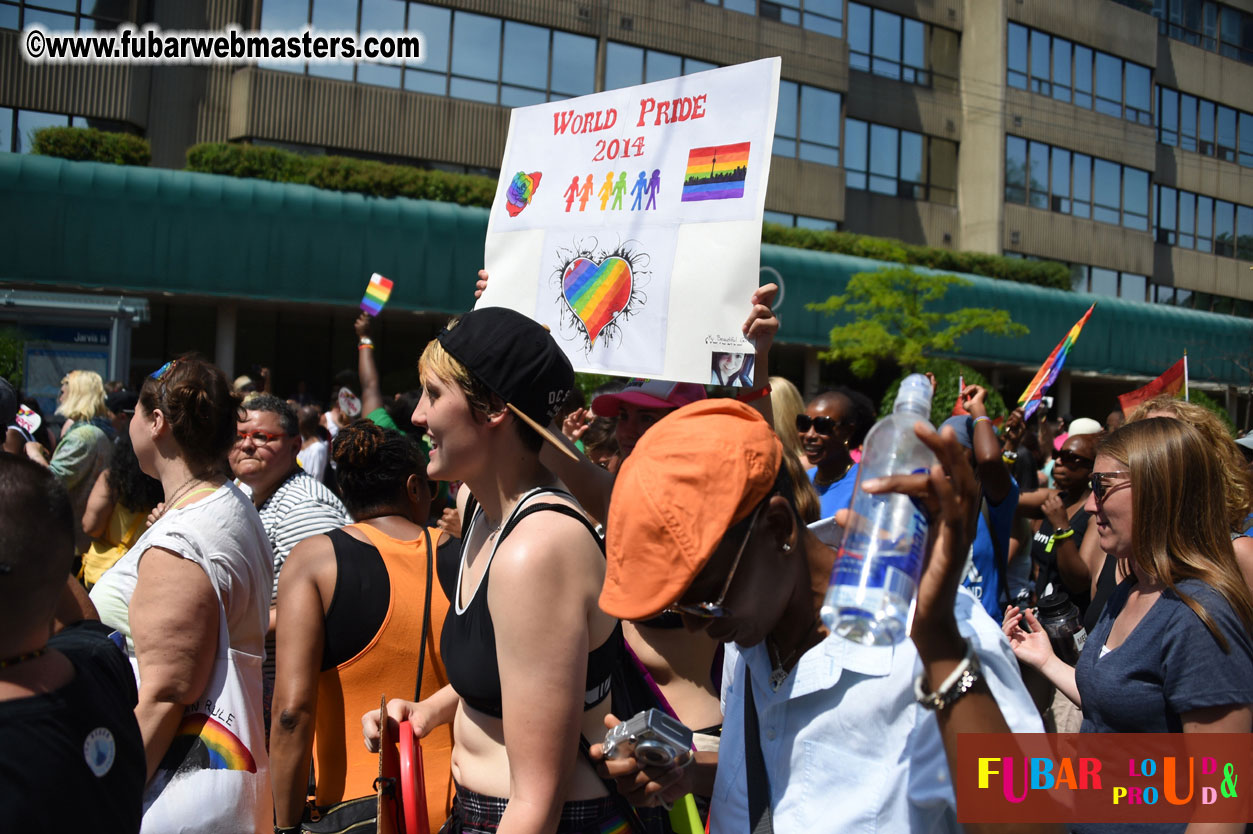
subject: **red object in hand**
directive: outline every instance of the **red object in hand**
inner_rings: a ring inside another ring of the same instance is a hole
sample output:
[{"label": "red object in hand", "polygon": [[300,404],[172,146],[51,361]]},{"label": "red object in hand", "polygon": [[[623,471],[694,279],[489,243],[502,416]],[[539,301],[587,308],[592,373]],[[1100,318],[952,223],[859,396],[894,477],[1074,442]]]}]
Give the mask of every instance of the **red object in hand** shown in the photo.
[{"label": "red object in hand", "polygon": [[424,772],[420,742],[416,739],[408,721],[400,723],[399,734],[399,767],[398,818],[400,834],[431,834],[429,824],[425,791]]}]

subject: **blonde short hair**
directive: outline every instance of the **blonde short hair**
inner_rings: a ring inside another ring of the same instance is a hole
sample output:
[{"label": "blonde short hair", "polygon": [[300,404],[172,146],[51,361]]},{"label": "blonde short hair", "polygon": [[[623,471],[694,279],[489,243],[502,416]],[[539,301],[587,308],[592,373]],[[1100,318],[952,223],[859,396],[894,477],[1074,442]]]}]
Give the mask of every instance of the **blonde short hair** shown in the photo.
[{"label": "blonde short hair", "polygon": [[784,377],[772,376],[769,380],[771,391],[770,396],[774,422],[774,428],[786,451],[798,457],[803,455],[799,432],[796,427],[796,417],[805,412],[805,403],[799,391],[794,384]]},{"label": "blonde short hair", "polygon": [[66,394],[63,402],[58,405],[55,413],[75,422],[86,421],[99,416],[109,416],[102,377],[94,371],[74,370],[68,373],[62,382],[66,385]]}]

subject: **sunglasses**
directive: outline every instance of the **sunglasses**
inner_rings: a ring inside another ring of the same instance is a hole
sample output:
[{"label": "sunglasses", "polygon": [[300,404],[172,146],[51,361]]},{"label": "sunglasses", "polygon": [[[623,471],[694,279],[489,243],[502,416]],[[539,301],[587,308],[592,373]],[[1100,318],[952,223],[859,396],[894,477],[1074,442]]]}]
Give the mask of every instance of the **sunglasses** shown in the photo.
[{"label": "sunglasses", "polygon": [[1102,504],[1112,486],[1107,482],[1115,477],[1128,476],[1132,473],[1127,471],[1109,471],[1105,472],[1093,472],[1089,480],[1091,489],[1097,503]]},{"label": "sunglasses", "polygon": [[704,619],[724,618],[730,616],[730,612],[723,605],[726,596],[731,586],[734,576],[765,503],[763,501],[753,513],[743,540],[740,544],[718,598],[712,603],[705,602],[693,604],[675,603],[665,610],[669,613],[678,613]]},{"label": "sunglasses", "polygon": [[288,436],[284,433],[279,433],[275,434],[262,431],[253,431],[249,432],[237,432],[237,443],[241,443],[250,438],[256,445],[260,446],[265,445],[273,441]]},{"label": "sunglasses", "polygon": [[1084,457],[1069,451],[1061,451],[1054,454],[1054,459],[1058,462],[1064,464],[1067,468],[1076,469],[1091,468],[1095,462],[1092,458]]},{"label": "sunglasses", "polygon": [[796,417],[796,427],[798,432],[805,433],[812,427],[815,432],[822,435],[831,435],[837,426],[843,424],[825,416],[811,417],[805,414],[798,414]]}]

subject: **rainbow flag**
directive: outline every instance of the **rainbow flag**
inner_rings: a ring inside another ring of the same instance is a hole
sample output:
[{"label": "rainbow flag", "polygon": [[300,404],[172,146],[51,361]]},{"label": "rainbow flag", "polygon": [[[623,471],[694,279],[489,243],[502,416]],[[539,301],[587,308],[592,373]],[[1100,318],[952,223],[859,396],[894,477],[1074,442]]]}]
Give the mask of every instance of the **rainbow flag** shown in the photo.
[{"label": "rainbow flag", "polygon": [[1162,374],[1143,387],[1118,397],[1121,410],[1128,415],[1138,405],[1162,394],[1169,394],[1176,397],[1182,394],[1187,398],[1188,369],[1186,351],[1184,356]]},{"label": "rainbow flag", "polygon": [[361,309],[373,316],[377,316],[389,299],[393,285],[392,281],[375,272],[371,277],[360,305]]},{"label": "rainbow flag", "polygon": [[1025,419],[1029,419],[1038,407],[1043,396],[1055,381],[1062,369],[1069,351],[1075,343],[1096,306],[1095,302],[1077,323],[1069,331],[1044,362],[1019,399],[1017,404],[1024,407]]},{"label": "rainbow flag", "polygon": [[690,150],[684,180],[681,202],[738,198],[743,196],[750,148],[751,143],[745,143],[697,148]]}]

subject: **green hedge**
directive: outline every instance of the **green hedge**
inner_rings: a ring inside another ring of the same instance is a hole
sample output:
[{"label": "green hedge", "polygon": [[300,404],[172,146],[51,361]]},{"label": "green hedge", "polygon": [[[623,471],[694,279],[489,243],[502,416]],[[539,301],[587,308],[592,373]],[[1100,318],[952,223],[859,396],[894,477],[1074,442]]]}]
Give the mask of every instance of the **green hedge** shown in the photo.
[{"label": "green hedge", "polygon": [[912,245],[895,240],[873,237],[840,231],[823,231],[788,227],[765,222],[761,242],[792,247],[837,253],[886,261],[923,266],[939,270],[966,273],[1065,290],[1072,289],[1069,268],[1061,263],[1049,261],[1035,261],[981,253],[957,251],[934,247]]},{"label": "green hedge", "polygon": [[92,128],[50,127],[37,130],[34,135],[31,151],[36,154],[76,161],[93,161],[125,165],[148,166],[151,160],[151,150],[147,139],[129,134],[103,131]]},{"label": "green hedge", "polygon": [[496,181],[488,177],[453,173],[337,156],[305,156],[275,148],[223,143],[204,143],[189,148],[187,170],[191,171],[270,180],[277,182],[306,184],[325,189],[387,198],[400,197],[456,203],[460,205],[490,207],[495,195]]}]

